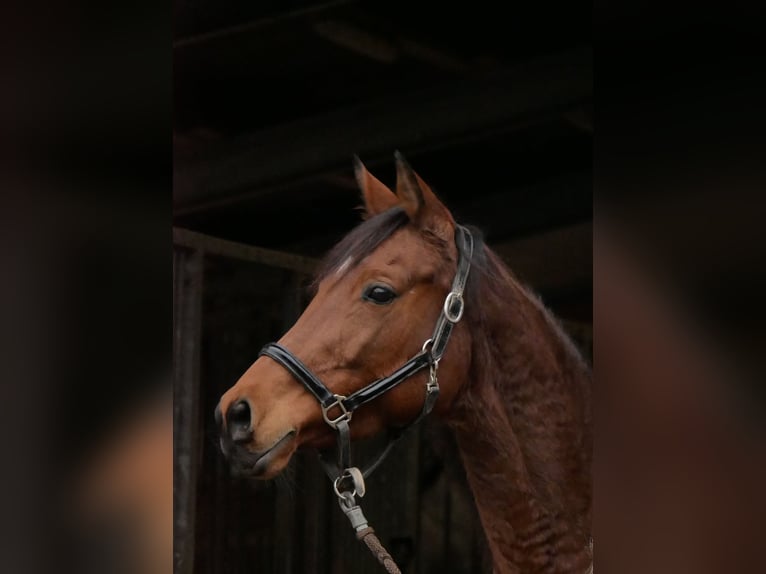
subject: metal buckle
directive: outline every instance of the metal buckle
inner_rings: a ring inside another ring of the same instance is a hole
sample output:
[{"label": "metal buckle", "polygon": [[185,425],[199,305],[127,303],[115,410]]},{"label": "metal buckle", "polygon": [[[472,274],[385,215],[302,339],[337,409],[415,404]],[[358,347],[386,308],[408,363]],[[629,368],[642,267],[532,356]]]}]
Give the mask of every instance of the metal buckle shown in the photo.
[{"label": "metal buckle", "polygon": [[[337,428],[337,424],[343,421],[350,421],[353,413],[347,410],[343,402],[347,397],[341,395],[335,394],[334,397],[336,401],[327,406],[322,406],[322,415],[327,424],[333,428]],[[335,407],[337,406],[341,409],[341,413],[336,419],[330,419],[328,413],[329,410]]]},{"label": "metal buckle", "polygon": [[[462,293],[451,291],[447,296],[444,303],[443,310],[446,319],[453,324],[457,323],[462,317],[464,309],[464,302]],[[452,307],[455,302],[459,302],[459,308],[457,312],[453,314],[451,310]]]},{"label": "metal buckle", "polygon": [[435,390],[439,389],[438,378],[437,374],[438,366],[438,360],[430,364],[429,375],[429,380],[426,387],[428,393],[434,392]]}]

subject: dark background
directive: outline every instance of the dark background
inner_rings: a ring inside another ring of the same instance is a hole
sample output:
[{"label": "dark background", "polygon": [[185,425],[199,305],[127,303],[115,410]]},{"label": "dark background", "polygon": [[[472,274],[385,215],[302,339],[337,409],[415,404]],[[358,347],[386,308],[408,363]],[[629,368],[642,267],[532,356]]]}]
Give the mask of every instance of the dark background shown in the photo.
[{"label": "dark background", "polygon": [[[278,338],[293,322],[307,300],[303,289],[309,274],[290,254],[316,259],[360,221],[360,196],[351,170],[354,153],[386,184],[394,186],[393,152],[399,149],[462,223],[476,224],[510,267],[542,296],[590,358],[592,335],[592,197],[593,93],[591,7],[586,3],[498,5],[486,1],[433,8],[420,3],[363,1],[264,3],[177,1],[174,16],[174,271],[176,395],[175,444],[176,565],[178,572],[376,572],[379,567],[354,540],[314,459],[296,456],[283,481],[256,485],[232,475],[217,449],[212,413],[219,398],[250,364],[263,343]],[[456,455],[444,430],[431,420],[407,439],[368,483],[365,512],[404,572],[488,572],[482,536]],[[248,246],[277,250],[268,262]],[[369,444],[359,449],[361,457],[373,450]]]}]

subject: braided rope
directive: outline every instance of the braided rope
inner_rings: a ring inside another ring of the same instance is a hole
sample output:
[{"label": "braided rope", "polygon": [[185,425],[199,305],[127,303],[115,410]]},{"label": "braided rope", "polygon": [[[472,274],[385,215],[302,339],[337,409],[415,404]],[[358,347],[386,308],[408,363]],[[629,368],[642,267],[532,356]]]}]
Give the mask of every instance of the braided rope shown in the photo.
[{"label": "braided rope", "polygon": [[401,574],[401,572],[388,552],[382,545],[370,526],[356,533],[357,539],[364,542],[369,549],[376,558],[385,568],[388,574]]}]

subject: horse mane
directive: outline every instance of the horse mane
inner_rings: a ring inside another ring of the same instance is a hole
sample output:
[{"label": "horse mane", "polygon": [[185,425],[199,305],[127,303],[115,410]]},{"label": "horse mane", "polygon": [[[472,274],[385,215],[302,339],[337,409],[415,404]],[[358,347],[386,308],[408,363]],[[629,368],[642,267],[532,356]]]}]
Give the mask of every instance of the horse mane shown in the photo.
[{"label": "horse mane", "polygon": [[[590,484],[588,470],[591,464],[592,414],[590,399],[590,366],[557,319],[534,291],[522,284],[504,262],[483,241],[481,235],[476,234],[471,276],[467,285],[465,320],[473,334],[472,363],[473,378],[463,387],[454,407],[453,423],[470,412],[472,417],[479,413],[486,418],[482,428],[492,429],[485,442],[474,434],[473,451],[482,452],[481,459],[502,451],[504,441],[509,438],[496,435],[507,420],[515,436],[537,500],[560,521],[566,514],[581,533],[590,533]],[[536,413],[547,405],[567,403],[573,401],[583,427],[575,425],[551,430],[549,421],[540,418]],[[510,330],[504,325],[503,345],[498,343],[498,313],[501,309],[504,316],[510,317]],[[484,402],[489,397],[501,398],[502,412],[489,413]],[[561,458],[551,455],[551,445],[562,438],[562,432],[568,435],[559,451]],[[561,379],[562,385],[550,385],[553,379]],[[489,449],[479,447],[481,443],[494,445]],[[501,540],[507,533],[496,533]],[[491,463],[484,470],[490,473]]]},{"label": "horse mane", "polygon": [[[539,295],[531,288],[524,284],[506,264],[485,242],[484,235],[480,229],[469,225],[468,227],[474,238],[474,250],[471,271],[466,289],[466,318],[475,328],[482,329],[487,319],[487,304],[481,304],[493,298],[500,300],[505,298],[509,288],[513,289],[526,298],[533,308],[537,310],[548,332],[561,343],[567,358],[578,364],[585,371],[590,372],[590,366],[556,317],[547,307]],[[491,353],[487,354],[486,360],[491,358]]]}]

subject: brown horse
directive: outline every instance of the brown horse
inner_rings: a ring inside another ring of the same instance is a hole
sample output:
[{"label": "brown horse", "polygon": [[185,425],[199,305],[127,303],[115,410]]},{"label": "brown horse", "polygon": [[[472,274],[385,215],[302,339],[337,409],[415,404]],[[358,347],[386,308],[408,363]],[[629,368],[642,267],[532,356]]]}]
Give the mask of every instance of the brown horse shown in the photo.
[{"label": "brown horse", "polygon": [[[591,565],[591,475],[592,435],[590,369],[556,321],[533,294],[521,285],[479,236],[475,236],[464,303],[442,358],[436,362],[441,386],[434,410],[454,433],[497,573],[540,572],[585,572]],[[463,255],[456,240],[461,228],[425,182],[397,154],[397,186],[395,194],[357,162],[356,173],[365,203],[365,220],[331,250],[317,276],[315,296],[293,327],[280,339],[278,349],[288,349],[309,374],[289,370],[290,361],[273,353],[260,356],[220,401],[217,414],[222,433],[222,449],[234,460],[245,464],[256,477],[267,479],[279,474],[299,447],[329,448],[337,435],[328,423],[345,417],[339,402],[428,352],[426,344],[440,315],[451,312],[445,299],[459,272]],[[430,378],[424,367],[356,410],[349,428],[352,440],[407,426],[424,412],[424,390]],[[331,416],[305,381],[313,373],[330,390]]]}]

